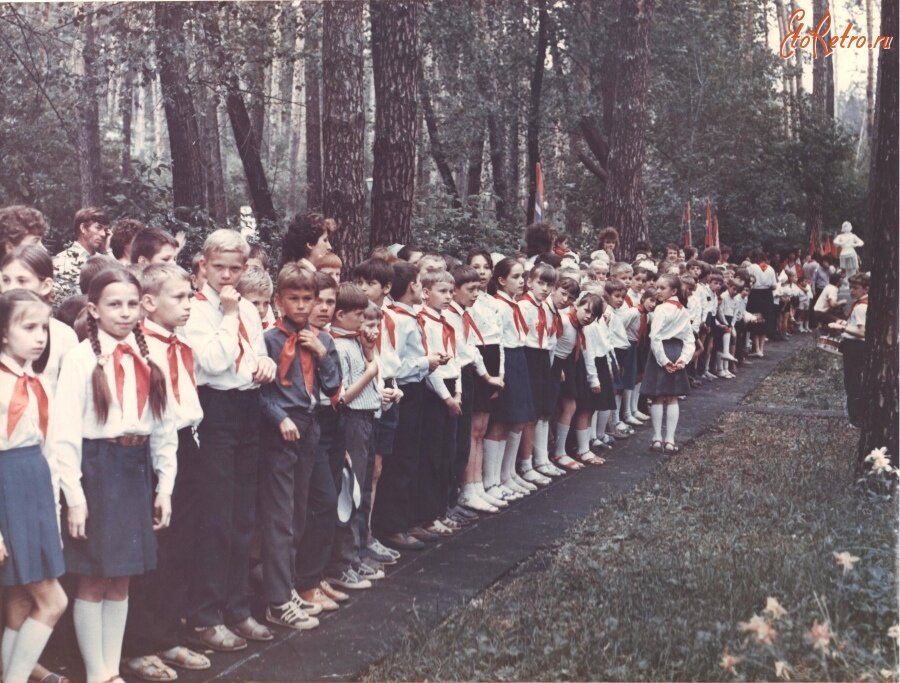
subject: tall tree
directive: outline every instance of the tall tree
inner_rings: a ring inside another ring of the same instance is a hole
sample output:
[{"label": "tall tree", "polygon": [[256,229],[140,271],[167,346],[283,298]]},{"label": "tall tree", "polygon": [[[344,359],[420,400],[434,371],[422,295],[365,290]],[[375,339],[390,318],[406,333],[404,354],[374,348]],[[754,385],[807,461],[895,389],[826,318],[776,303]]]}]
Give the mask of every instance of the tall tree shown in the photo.
[{"label": "tall tree", "polygon": [[154,6],[157,30],[156,52],[162,97],[164,106],[172,161],[173,195],[175,206],[206,208],[206,176],[203,160],[203,149],[193,97],[188,84],[188,63],[184,27],[188,20],[187,5],[179,3],[158,3]]},{"label": "tall tree", "polygon": [[372,196],[372,225],[371,240],[373,244],[408,243],[410,239],[415,180],[415,164],[417,129],[417,85],[418,81],[417,12],[417,0],[372,0],[370,7],[375,105],[374,158]]},{"label": "tall tree", "polygon": [[617,62],[614,105],[611,113],[610,146],[607,184],[603,207],[603,223],[619,230],[619,258],[628,259],[633,255],[636,242],[648,239],[648,230],[645,213],[642,173],[645,156],[645,125],[646,95],[649,83],[650,67],[649,37],[655,0],[621,0],[619,18],[620,27],[619,38],[621,49]]},{"label": "tall tree", "polygon": [[130,66],[126,64],[125,71],[119,93],[119,111],[121,120],[122,136],[121,171],[123,177],[127,178],[131,176],[132,168],[131,150],[132,146],[132,119],[134,100],[134,74]]},{"label": "tall tree", "polygon": [[305,26],[305,45],[304,74],[305,78],[306,140],[307,210],[321,210],[323,193],[322,182],[322,129],[320,95],[321,60],[320,47],[321,22],[323,9],[320,3],[309,1],[302,4]]},{"label": "tall tree", "polygon": [[536,182],[536,165],[540,160],[539,140],[541,117],[541,95],[548,42],[548,17],[546,0],[538,0],[538,19],[537,46],[531,80],[527,133],[527,154],[529,190],[528,202],[526,206],[527,224],[531,224],[534,220],[534,207],[537,187]]},{"label": "tall tree", "polygon": [[[898,116],[900,109],[898,55],[897,48],[879,50],[878,83],[874,141],[870,177],[870,191],[871,238],[866,247],[871,259],[871,283],[866,324],[866,347],[867,357],[865,373],[866,399],[865,421],[860,435],[859,450],[860,462],[874,448],[886,448],[894,465],[898,464],[898,353],[898,262],[900,222],[898,215]],[[896,2],[883,2],[880,35],[897,37],[898,33],[898,6]]]},{"label": "tall tree", "polygon": [[363,58],[363,3],[359,0],[325,3],[322,50],[323,86],[323,106],[322,131],[324,171],[323,178],[323,212],[338,222],[339,229],[334,237],[335,249],[347,263],[357,263],[363,260],[364,209],[365,199],[363,184],[364,161]]},{"label": "tall tree", "polygon": [[[874,133],[876,64],[875,66],[876,50],[867,50],[866,108],[864,123],[867,141],[871,149]],[[866,23],[867,35],[872,37],[875,33],[874,8],[875,0],[865,0]]]},{"label": "tall tree", "polygon": [[101,150],[100,143],[97,64],[98,54],[95,31],[93,10],[80,10],[81,14],[81,67],[82,71],[80,92],[78,98],[79,132],[78,139],[81,188],[81,202],[83,206],[99,206],[103,200],[101,169]]},{"label": "tall tree", "polygon": [[447,159],[438,129],[436,115],[427,82],[422,71],[422,67],[420,64],[419,75],[419,94],[423,115],[428,133],[431,155],[442,181],[453,208],[461,208],[462,204],[450,164]]},{"label": "tall tree", "polygon": [[[832,64],[832,55],[819,54],[813,61],[813,84],[811,100],[811,115],[805,125],[826,129],[833,120],[834,111],[833,92],[833,71],[829,68]],[[806,229],[807,235],[822,235],[824,227],[823,196],[824,189],[823,178],[816,178],[813,185],[807,191]],[[813,0],[813,24],[817,26],[828,9],[826,0]]]}]

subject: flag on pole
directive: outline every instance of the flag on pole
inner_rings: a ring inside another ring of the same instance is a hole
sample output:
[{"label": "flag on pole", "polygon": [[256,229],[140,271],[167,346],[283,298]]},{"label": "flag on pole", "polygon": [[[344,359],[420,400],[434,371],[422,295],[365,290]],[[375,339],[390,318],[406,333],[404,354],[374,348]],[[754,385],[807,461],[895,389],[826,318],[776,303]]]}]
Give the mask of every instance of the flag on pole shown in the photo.
[{"label": "flag on pole", "polygon": [[717,216],[715,212],[712,219],[713,231],[713,247],[720,248],[719,233],[719,228]]},{"label": "flag on pole", "polygon": [[691,209],[690,200],[684,203],[682,222],[682,227],[683,247],[692,247],[691,221]]},{"label": "flag on pole", "polygon": [[825,239],[823,242],[821,250],[821,254],[830,256],[833,255],[833,251],[832,244],[830,237],[826,235]]},{"label": "flag on pole", "polygon": [[708,197],[706,201],[705,222],[706,226],[706,230],[704,242],[704,246],[708,248],[714,245],[712,209],[710,200]]},{"label": "flag on pole", "polygon": [[814,228],[811,233],[810,239],[809,250],[809,255],[814,256],[816,252],[818,245],[818,231]]},{"label": "flag on pole", "polygon": [[536,177],[536,188],[534,210],[534,216],[533,223],[539,223],[544,221],[544,189],[541,166],[540,162],[537,162],[535,171]]}]

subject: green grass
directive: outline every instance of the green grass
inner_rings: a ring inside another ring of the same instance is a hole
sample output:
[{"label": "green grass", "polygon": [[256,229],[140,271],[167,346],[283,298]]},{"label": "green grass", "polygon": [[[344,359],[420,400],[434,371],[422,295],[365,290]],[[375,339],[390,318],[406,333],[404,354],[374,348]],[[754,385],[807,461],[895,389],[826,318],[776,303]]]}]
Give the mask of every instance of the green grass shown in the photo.
[{"label": "green grass", "polygon": [[[605,503],[554,548],[540,554],[436,627],[411,634],[403,646],[369,670],[366,680],[733,680],[775,680],[775,660],[787,662],[792,680],[880,680],[883,668],[897,672],[897,644],[886,633],[897,622],[896,531],[897,497],[876,497],[854,483],[855,436],[841,419],[803,419],[733,412],[626,496]],[[771,645],[758,645],[738,626],[763,610],[768,596],[777,598],[789,614],[773,624],[778,634]],[[835,636],[826,655],[814,649],[806,637],[811,624],[827,620]],[[810,376],[813,394],[827,396],[835,384],[833,366]],[[810,357],[803,353],[776,373],[796,377],[809,371]],[[845,577],[832,553],[846,551],[862,559]],[[732,673],[719,666],[725,649],[741,659]]]},{"label": "green grass", "polygon": [[820,410],[840,410],[844,408],[844,395],[841,358],[815,348],[811,337],[808,346],[797,353],[788,365],[764,380],[746,399],[746,403],[770,405],[785,405],[797,408]]}]

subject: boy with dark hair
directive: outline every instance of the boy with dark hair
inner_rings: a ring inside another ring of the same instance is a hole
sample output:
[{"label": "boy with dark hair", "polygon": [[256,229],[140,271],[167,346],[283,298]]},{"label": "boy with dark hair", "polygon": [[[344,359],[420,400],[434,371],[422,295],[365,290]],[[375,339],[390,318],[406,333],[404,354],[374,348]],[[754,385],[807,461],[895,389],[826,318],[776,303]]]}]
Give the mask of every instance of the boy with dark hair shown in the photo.
[{"label": "boy with dark hair", "polygon": [[135,236],[141,231],[145,229],[145,225],[136,219],[124,218],[114,222],[110,228],[109,248],[112,254],[113,258],[123,265],[128,265],[132,263],[130,255],[132,242]]},{"label": "boy with dark hair", "polygon": [[553,247],[556,236],[556,230],[550,225],[546,223],[537,223],[531,225],[526,228],[525,237],[525,254],[533,263],[533,258],[541,254],[552,252]]},{"label": "boy with dark hair", "polygon": [[161,263],[170,262],[174,260],[178,250],[178,244],[174,236],[164,230],[157,228],[145,228],[136,233],[131,243],[130,256],[132,264],[146,265],[152,263]]}]

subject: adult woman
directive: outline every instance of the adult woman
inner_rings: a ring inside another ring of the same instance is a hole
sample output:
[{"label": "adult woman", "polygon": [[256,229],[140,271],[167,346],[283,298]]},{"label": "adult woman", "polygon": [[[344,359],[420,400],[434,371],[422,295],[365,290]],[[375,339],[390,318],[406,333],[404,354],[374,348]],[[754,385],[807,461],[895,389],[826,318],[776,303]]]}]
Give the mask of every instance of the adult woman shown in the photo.
[{"label": "adult woman", "polygon": [[282,242],[281,258],[279,268],[290,262],[295,262],[311,271],[316,272],[314,263],[320,258],[333,250],[330,241],[330,235],[336,228],[335,220],[326,218],[321,214],[313,212],[305,212],[296,215],[289,225]]},{"label": "adult woman", "polygon": [[768,338],[774,338],[776,333],[776,312],[774,306],[773,292],[777,284],[777,276],[774,269],[769,264],[765,252],[761,250],[754,250],[750,255],[751,264],[747,269],[748,274],[753,278],[752,288],[748,299],[747,311],[756,314],[762,318],[761,322],[754,323],[751,329],[753,345],[753,351],[749,356],[764,357],[765,344]]}]

